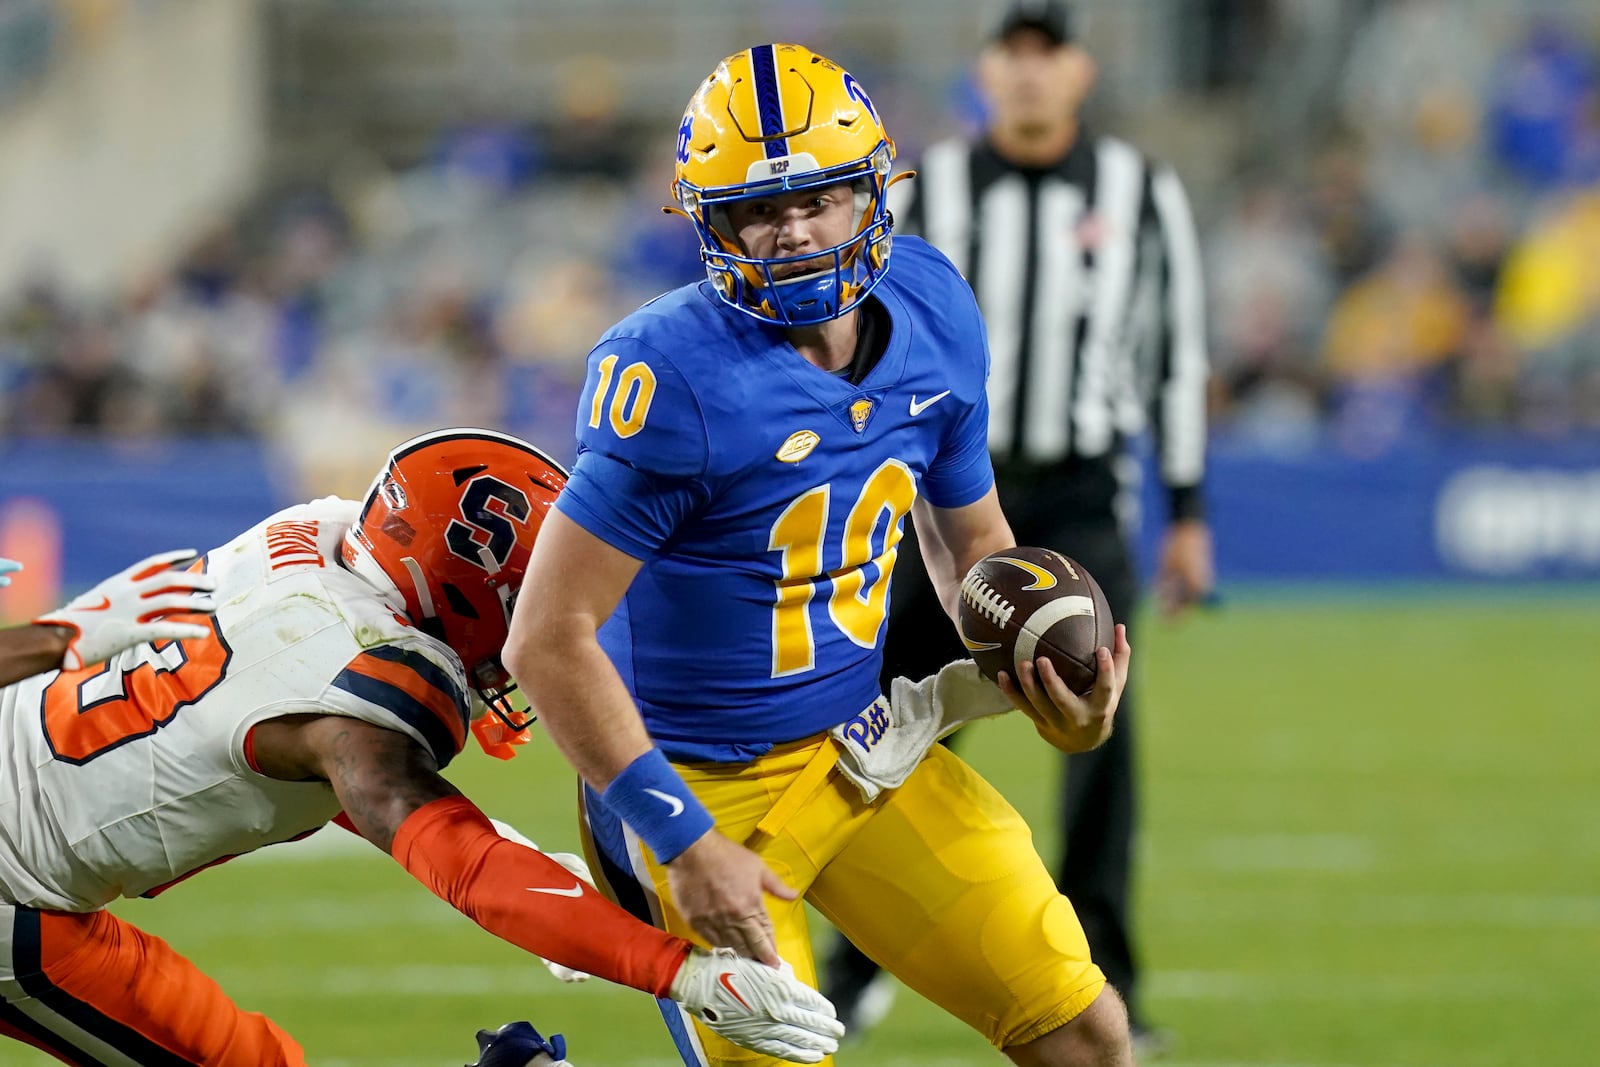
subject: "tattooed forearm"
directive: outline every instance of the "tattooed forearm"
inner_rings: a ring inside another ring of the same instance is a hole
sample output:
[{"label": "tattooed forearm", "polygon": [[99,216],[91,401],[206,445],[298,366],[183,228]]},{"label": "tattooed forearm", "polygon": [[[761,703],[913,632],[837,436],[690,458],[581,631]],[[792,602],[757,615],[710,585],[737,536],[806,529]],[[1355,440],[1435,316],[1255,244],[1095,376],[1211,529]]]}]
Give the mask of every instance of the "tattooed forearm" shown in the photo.
[{"label": "tattooed forearm", "polygon": [[332,721],[318,742],[325,774],[354,826],[364,836],[386,852],[392,851],[393,839],[401,824],[413,811],[434,800],[461,794],[440,776],[432,756],[407,735],[351,719]]}]

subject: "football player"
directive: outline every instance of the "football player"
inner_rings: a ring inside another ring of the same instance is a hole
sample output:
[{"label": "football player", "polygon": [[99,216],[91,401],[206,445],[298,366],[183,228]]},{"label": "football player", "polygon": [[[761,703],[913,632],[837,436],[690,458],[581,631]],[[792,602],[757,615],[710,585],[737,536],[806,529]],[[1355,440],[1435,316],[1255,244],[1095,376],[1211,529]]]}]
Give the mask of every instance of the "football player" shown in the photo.
[{"label": "football player", "polygon": [[[840,731],[873,739],[886,733],[879,690],[883,625],[902,522],[911,513],[947,610],[955,608],[959,578],[982,555],[1015,544],[996,498],[986,444],[986,335],[971,290],[944,256],[917,238],[894,240],[884,198],[895,150],[868,93],[846,70],[796,44],[754,46],[723,61],[690,100],[677,136],[675,198],[699,235],[709,280],[656,298],[609,331],[593,349],[577,419],[580,455],[536,545],[504,658],[515,677],[541,682],[528,698],[585,782],[585,827],[610,893],[641,918],[770,963],[781,956],[814,983],[803,897],[903,981],[975,1028],[1019,1064],[1130,1064],[1126,1012],[1093,963],[1074,913],[1034,850],[1026,824],[998,793],[950,752],[934,745],[901,785],[866,798],[842,773]],[[1131,656],[1120,628],[1113,649],[1098,650],[1098,683],[1088,698],[1075,697],[1042,659],[1004,689],[1065,750],[1089,748],[1107,736]],[[662,1010],[686,1064],[754,1062],[666,1002]]]},{"label": "football player", "polygon": [[[130,647],[152,641],[202,637],[206,632],[203,626],[168,620],[175,615],[211,612],[214,581],[208,574],[178,570],[196,559],[192,549],[154,555],[107,579],[63,607],[24,625],[0,630],[0,687],[58,668],[76,669],[95,664]],[[8,575],[22,569],[20,563],[0,558],[0,587],[10,583]]]},{"label": "football player", "polygon": [[442,431],[417,438],[394,450],[363,503],[330,498],[282,511],[193,563],[191,587],[213,589],[216,613],[168,616],[166,624],[188,627],[111,656],[102,666],[72,666],[0,690],[0,979],[0,1032],[78,1065],[303,1065],[298,1044],[264,1016],[240,1010],[213,981],[164,943],[103,909],[115,897],[154,896],[216,862],[274,843],[295,840],[336,819],[387,852],[424,884],[487,930],[548,960],[681,1002],[730,1038],[776,1056],[812,1063],[834,1048],[839,1028],[825,999],[778,969],[703,948],[639,923],[542,852],[499,835],[482,812],[439,775],[465,743],[474,694],[504,715],[512,686],[498,658],[529,552],[565,472],[529,444],[490,431]]}]

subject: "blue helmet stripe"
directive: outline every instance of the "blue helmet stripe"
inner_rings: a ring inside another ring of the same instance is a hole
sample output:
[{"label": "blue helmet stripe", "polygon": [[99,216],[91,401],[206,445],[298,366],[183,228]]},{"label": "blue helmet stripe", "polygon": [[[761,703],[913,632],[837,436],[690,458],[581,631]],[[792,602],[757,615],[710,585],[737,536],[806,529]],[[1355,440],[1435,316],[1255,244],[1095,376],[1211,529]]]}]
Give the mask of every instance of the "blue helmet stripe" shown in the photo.
[{"label": "blue helmet stripe", "polygon": [[787,139],[777,136],[784,131],[782,100],[777,77],[774,45],[758,46],[750,50],[754,79],[754,87],[759,113],[762,137],[776,138],[765,143],[766,158],[774,158],[788,155]]}]

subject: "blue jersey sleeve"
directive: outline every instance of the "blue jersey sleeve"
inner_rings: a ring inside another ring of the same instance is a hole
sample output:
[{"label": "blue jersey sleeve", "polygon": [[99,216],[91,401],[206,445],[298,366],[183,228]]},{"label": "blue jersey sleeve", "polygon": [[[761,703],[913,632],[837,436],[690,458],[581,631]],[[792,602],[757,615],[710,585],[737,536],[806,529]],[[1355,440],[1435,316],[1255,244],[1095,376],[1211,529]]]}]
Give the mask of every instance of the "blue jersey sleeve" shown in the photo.
[{"label": "blue jersey sleeve", "polygon": [[611,337],[602,341],[589,356],[587,376],[577,415],[578,460],[556,506],[594,536],[635,558],[644,559],[656,552],[682,520],[705,496],[703,476],[708,463],[708,438],[698,399],[678,369],[663,354],[634,337]]},{"label": "blue jersey sleeve", "polygon": [[952,310],[960,316],[959,339],[952,354],[959,364],[962,380],[975,382],[971,392],[972,402],[947,431],[921,485],[921,494],[934,506],[949,508],[961,507],[975,502],[988,492],[994,481],[993,469],[987,445],[989,416],[987,385],[990,363],[986,329],[973,292],[946,258],[939,257],[952,293]]},{"label": "blue jersey sleeve", "polygon": [[993,468],[987,444],[989,414],[986,393],[980,392],[976,400],[952,426],[922,481],[920,493],[929,503],[941,508],[954,508],[968,505],[982,498],[994,482]]},{"label": "blue jersey sleeve", "polygon": [[641,471],[676,478],[701,478],[707,470],[709,448],[706,426],[696,393],[673,363],[654,348],[634,337],[611,337],[602,341],[589,355],[585,386],[578,406],[576,434],[580,449],[600,453]]},{"label": "blue jersey sleeve", "polygon": [[635,559],[647,559],[663,545],[686,516],[703,503],[705,496],[700,481],[666,477],[637,469],[620,460],[592,450],[582,450],[555,507],[590,533]]}]

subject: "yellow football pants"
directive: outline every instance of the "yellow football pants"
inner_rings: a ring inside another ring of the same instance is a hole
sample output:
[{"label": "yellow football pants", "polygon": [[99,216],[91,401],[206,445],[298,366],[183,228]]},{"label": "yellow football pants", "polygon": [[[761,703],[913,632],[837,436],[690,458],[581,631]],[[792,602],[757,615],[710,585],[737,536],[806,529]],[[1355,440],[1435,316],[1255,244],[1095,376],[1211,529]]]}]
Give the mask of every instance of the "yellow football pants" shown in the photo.
[{"label": "yellow football pants", "polygon": [[[833,740],[825,737],[781,746],[749,765],[694,764],[677,767],[727,837],[746,843],[853,942],[911,988],[979,1031],[998,1049],[1024,1043],[1054,1030],[1084,1010],[1105,986],[1072,907],[1056,890],[1022,818],[1000,794],[946,747],[936,746],[903,786],[866,805],[855,786],[838,771]],[[672,905],[666,874],[645,846],[590,794],[586,794],[586,847],[603,888],[637,915],[672,932],[699,941]],[[779,1062],[731,1044],[664,1002],[662,1009],[687,1064],[766,1064]],[[816,985],[816,972],[803,904],[767,898],[780,952],[803,981]]]}]

